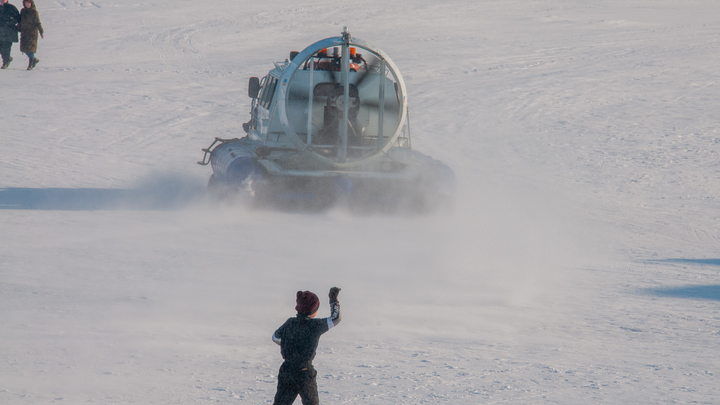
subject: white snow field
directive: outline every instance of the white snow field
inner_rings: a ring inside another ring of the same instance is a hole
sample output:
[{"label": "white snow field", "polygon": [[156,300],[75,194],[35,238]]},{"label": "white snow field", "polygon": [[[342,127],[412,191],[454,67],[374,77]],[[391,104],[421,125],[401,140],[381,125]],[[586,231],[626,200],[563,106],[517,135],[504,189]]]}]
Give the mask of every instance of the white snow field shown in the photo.
[{"label": "white snow field", "polygon": [[[327,289],[340,286],[343,323],[322,337],[315,364],[323,404],[623,404],[718,403],[720,399],[720,92],[720,2],[649,0],[453,0],[339,1],[36,0],[46,35],[39,42],[37,70],[26,72],[27,59],[14,44],[11,68],[0,73],[0,404],[125,404],[272,403],[281,358],[270,336],[294,311],[295,291],[310,289],[322,298],[321,316],[328,316]],[[453,213],[357,216],[338,208],[325,213],[291,213],[249,209],[207,198],[204,188],[212,169],[195,164],[214,137],[242,137],[241,124],[249,119],[248,77],[265,75],[273,63],[322,38],[340,35],[342,27],[387,52],[407,80],[414,148],[450,165],[458,176],[457,207]]]}]

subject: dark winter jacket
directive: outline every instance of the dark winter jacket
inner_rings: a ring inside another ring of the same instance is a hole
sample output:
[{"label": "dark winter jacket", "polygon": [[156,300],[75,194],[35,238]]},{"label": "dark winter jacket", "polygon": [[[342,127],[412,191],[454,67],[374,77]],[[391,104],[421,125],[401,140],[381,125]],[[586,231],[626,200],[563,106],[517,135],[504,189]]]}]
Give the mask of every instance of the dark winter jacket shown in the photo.
[{"label": "dark winter jacket", "polygon": [[8,3],[0,6],[0,42],[18,42],[18,31],[16,27],[20,20],[20,15],[17,9],[14,5]]},{"label": "dark winter jacket", "polygon": [[279,328],[275,332],[272,339],[281,346],[281,353],[285,363],[299,370],[302,368],[310,366],[315,356],[319,341],[321,335],[340,322],[341,318],[339,303],[335,302],[331,304],[331,318],[314,319],[302,314],[297,314],[297,316],[289,319]]},{"label": "dark winter jacket", "polygon": [[19,29],[21,34],[20,41],[20,51],[33,53],[37,52],[38,37],[38,33],[45,35],[41,24],[37,10],[34,4],[33,4],[30,9],[25,8],[21,9]]}]

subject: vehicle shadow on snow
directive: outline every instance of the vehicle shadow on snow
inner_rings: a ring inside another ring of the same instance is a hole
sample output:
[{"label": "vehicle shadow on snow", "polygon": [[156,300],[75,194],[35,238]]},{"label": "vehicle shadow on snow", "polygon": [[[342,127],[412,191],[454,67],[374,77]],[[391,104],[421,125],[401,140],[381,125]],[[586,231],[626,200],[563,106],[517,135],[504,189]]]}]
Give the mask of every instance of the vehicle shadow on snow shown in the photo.
[{"label": "vehicle shadow on snow", "polygon": [[[644,293],[660,297],[666,297],[690,299],[701,300],[709,300],[720,301],[720,285],[686,285],[688,286],[668,287],[644,289]],[[685,265],[701,265],[720,266],[720,259],[689,259],[675,258],[673,259],[651,260],[647,263],[665,263]]]},{"label": "vehicle shadow on snow", "polygon": [[156,181],[131,189],[79,188],[0,188],[0,209],[11,210],[50,210],[73,211],[115,210],[170,210],[182,208],[204,195],[204,187],[192,185],[181,181]]},{"label": "vehicle shadow on snow", "polygon": [[660,297],[683,298],[687,299],[720,301],[720,285],[688,285],[690,286],[655,288],[647,289],[643,290],[648,294]]},{"label": "vehicle shadow on snow", "polygon": [[647,262],[654,263],[671,263],[693,265],[709,265],[720,266],[720,259],[686,259],[677,258],[673,259],[651,260]]}]

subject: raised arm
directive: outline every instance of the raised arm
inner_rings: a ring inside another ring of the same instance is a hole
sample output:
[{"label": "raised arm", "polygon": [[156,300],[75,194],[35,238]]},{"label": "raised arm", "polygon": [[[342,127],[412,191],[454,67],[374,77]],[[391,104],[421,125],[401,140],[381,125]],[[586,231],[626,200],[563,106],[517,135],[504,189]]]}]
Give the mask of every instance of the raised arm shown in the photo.
[{"label": "raised arm", "polygon": [[328,328],[331,328],[336,325],[341,321],[341,316],[340,305],[338,299],[338,295],[341,289],[337,287],[331,287],[329,294],[329,299],[331,310],[331,315],[328,319]]}]

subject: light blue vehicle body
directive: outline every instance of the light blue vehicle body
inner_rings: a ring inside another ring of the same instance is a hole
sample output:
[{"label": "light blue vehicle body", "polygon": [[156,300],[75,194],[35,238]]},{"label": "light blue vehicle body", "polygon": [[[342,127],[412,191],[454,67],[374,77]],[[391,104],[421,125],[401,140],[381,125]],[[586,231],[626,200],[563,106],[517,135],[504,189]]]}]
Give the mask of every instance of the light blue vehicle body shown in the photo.
[{"label": "light blue vehicle body", "polygon": [[249,92],[252,102],[250,121],[243,125],[246,134],[243,138],[225,139],[216,138],[199,164],[211,164],[213,172],[209,185],[212,191],[222,195],[235,192],[248,193],[256,204],[290,207],[326,207],[340,201],[364,210],[431,209],[446,205],[452,201],[455,187],[455,174],[448,166],[412,149],[405,84],[393,61],[379,49],[364,41],[351,37],[346,28],[341,36],[321,40],[299,52],[293,52],[290,59],[278,63],[262,80],[251,77]]}]

